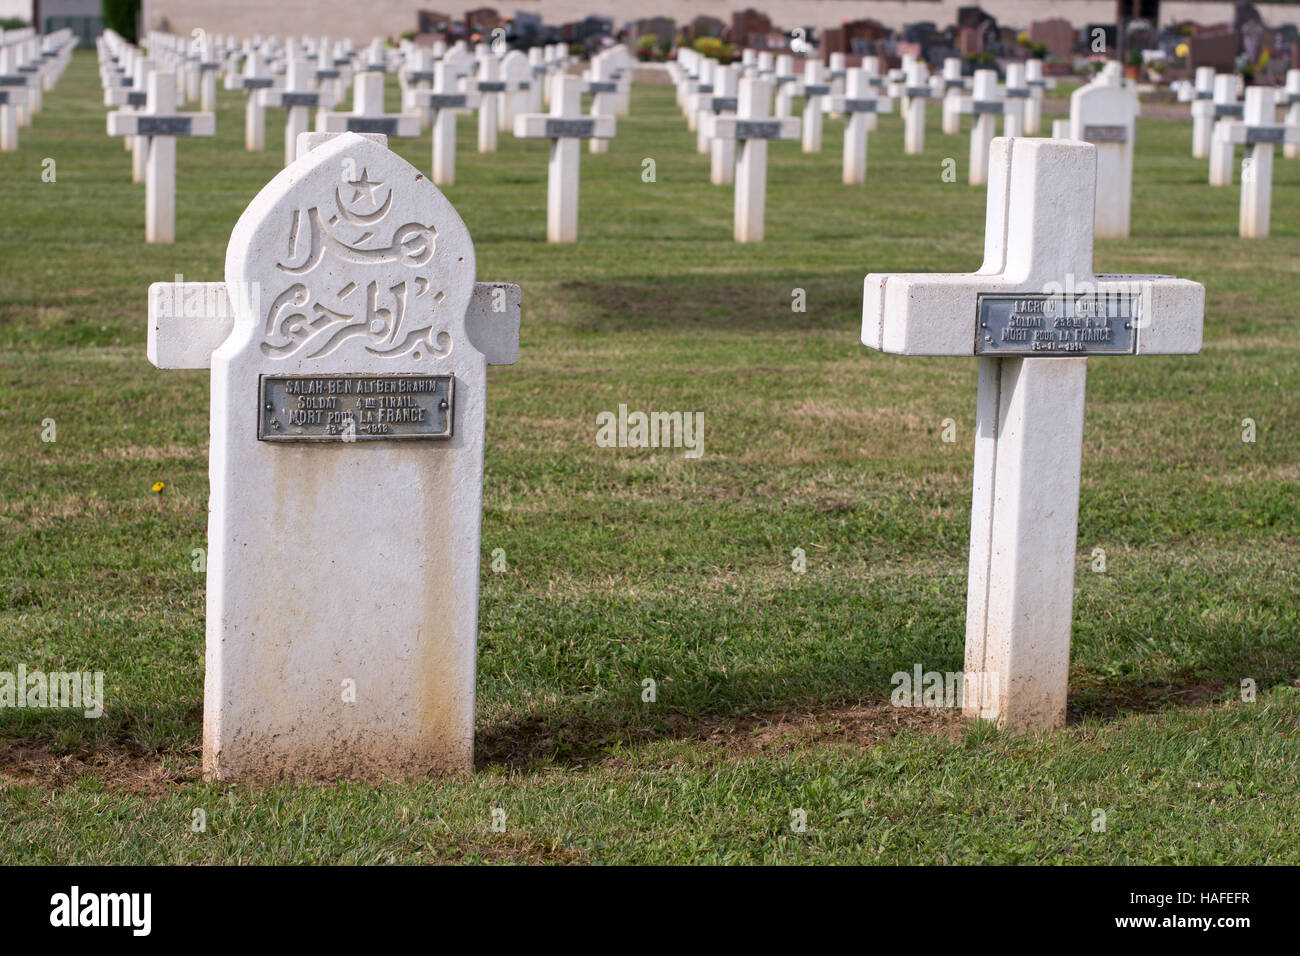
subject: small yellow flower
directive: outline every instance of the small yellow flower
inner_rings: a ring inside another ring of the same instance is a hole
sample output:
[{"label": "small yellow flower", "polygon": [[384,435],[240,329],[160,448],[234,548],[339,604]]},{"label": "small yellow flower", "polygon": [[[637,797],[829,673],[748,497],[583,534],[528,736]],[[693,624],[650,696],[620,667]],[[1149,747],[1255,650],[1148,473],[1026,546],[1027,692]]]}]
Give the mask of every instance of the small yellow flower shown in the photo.
[{"label": "small yellow flower", "polygon": [[1184,58],[1188,56],[1189,52],[1189,45],[1185,43],[1179,43],[1175,49],[1175,55],[1180,58]]},{"label": "small yellow flower", "polygon": [[161,493],[165,487],[165,482],[160,481],[153,484],[152,489],[153,493]]}]

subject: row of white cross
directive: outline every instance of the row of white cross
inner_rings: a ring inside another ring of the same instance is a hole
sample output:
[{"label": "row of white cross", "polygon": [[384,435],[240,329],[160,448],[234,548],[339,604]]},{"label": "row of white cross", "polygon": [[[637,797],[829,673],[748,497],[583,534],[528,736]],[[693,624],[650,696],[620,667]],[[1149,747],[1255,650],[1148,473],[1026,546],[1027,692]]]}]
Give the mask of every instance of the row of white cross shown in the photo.
[{"label": "row of white cross", "polygon": [[53,90],[66,66],[75,46],[75,38],[67,27],[38,37],[31,27],[13,30],[0,30],[0,152],[19,149],[19,128],[30,125],[33,116],[41,111],[44,93]]},{"label": "row of white cross", "polygon": [[[290,47],[284,54],[285,78],[276,77],[269,66],[277,58],[250,44],[242,49],[242,67],[235,71],[236,58],[228,57],[227,88],[247,90],[246,147],[255,150],[264,147],[265,108],[272,106],[286,109],[286,166],[294,160],[300,134],[307,130],[310,109],[317,109],[316,129],[321,132],[359,132],[401,137],[418,137],[426,124],[432,128],[432,179],[441,186],[455,182],[455,114],[468,109],[478,109],[478,151],[496,151],[498,129],[512,129],[518,137],[538,137],[552,140],[548,192],[548,241],[569,243],[577,238],[579,158],[577,140],[590,139],[592,152],[602,152],[615,130],[615,116],[627,112],[631,64],[626,49],[618,45],[595,56],[585,79],[565,74],[566,55],[557,45],[499,56],[483,43],[472,53],[462,44],[425,50],[413,46],[397,61],[378,40],[358,56],[336,56],[342,51],[322,40],[315,45],[319,56],[330,50],[331,66],[324,71]],[[197,54],[189,54],[179,39],[166,34],[151,34],[151,49],[168,68],[165,80],[151,81],[157,64],[108,30],[99,43],[106,104],[129,107],[109,116],[109,135],[123,135],[136,150],[133,178],[146,181],[146,239],[151,242],[174,242],[174,137],[214,135],[213,113],[177,113],[177,99],[188,87],[182,70],[198,77],[203,98],[216,81],[205,65],[219,63],[212,36],[199,37]],[[329,85],[355,67],[352,111],[333,112],[336,98]],[[389,70],[398,73],[403,89],[401,113],[384,112],[384,80]],[[579,103],[584,92],[592,95],[591,115],[582,115]],[[160,149],[152,162],[152,141],[166,138],[173,144]],[[550,114],[526,112],[549,100]]]}]

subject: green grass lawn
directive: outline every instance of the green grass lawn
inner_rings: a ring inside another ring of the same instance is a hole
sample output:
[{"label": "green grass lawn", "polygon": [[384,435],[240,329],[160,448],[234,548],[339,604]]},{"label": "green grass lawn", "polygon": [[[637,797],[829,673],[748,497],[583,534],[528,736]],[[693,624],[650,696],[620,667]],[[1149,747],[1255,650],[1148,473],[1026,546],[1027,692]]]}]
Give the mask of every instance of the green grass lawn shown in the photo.
[{"label": "green grass lawn", "polygon": [[[1131,240],[1098,242],[1097,271],[1170,273],[1206,284],[1205,348],[1199,356],[1093,360],[1089,373],[1068,729],[1050,737],[1013,737],[945,713],[902,711],[887,705],[894,671],[961,669],[976,362],[880,355],[859,345],[862,276],[871,271],[973,271],[982,261],[985,191],[965,185],[968,137],[943,137],[934,108],[924,156],[903,156],[900,117],[884,117],[871,137],[867,185],[839,184],[841,124],[828,120],[824,152],[806,157],[793,142],[771,146],[766,242],[748,247],[731,242],[732,190],[713,186],[669,87],[639,87],[607,155],[583,155],[580,242],[545,244],[546,143],[503,136],[498,154],[474,154],[473,119],[461,118],[458,182],[446,190],[475,237],[481,279],[519,282],[524,304],[519,365],[490,370],[475,775],[408,783],[242,787],[203,782],[199,766],[205,583],[190,554],[206,544],[208,375],[157,371],[145,359],[146,286],[154,280],[220,280],[228,234],[244,207],[281,166],[283,113],[270,111],[265,153],[243,151],[243,94],[220,92],[217,138],[179,144],[176,245],[144,244],[144,186],[130,183],[129,154],[108,136],[93,57],[80,53],[0,171],[0,670],[104,670],[107,705],[98,721],[63,711],[0,709],[0,861],[45,863],[418,862],[859,862],[1300,863],[1300,774],[1300,360],[1300,161],[1276,159],[1271,239],[1237,239],[1238,188],[1208,188],[1205,162],[1190,158],[1190,123],[1140,122]],[[596,447],[596,414],[619,407],[705,412],[704,455]],[[427,172],[429,135],[392,145]],[[958,160],[958,183],[940,179],[946,157]],[[494,574],[487,557],[499,547],[509,568]],[[793,549],[806,550],[807,572],[791,571]],[[945,418],[957,422],[957,442],[940,440]],[[642,182],[643,159],[655,159],[657,182]],[[654,704],[640,699],[645,678],[659,686]],[[794,289],[806,291],[807,312],[791,311]],[[1257,441],[1242,442],[1244,418],[1257,422]],[[1258,699],[1242,702],[1244,678],[1256,681]]]}]

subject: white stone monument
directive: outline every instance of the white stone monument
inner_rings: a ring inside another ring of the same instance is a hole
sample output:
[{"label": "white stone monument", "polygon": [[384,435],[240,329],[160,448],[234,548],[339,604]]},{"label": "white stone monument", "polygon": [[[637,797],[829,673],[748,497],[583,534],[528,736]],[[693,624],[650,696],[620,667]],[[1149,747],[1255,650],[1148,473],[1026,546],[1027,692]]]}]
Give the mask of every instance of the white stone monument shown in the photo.
[{"label": "white stone monument", "polygon": [[1133,153],[1136,137],[1136,119],[1138,112],[1138,97],[1134,87],[1126,87],[1105,76],[1075,91],[1071,94],[1070,138],[1095,144],[1097,148],[1097,192],[1095,237],[1100,238],[1125,238],[1129,236],[1132,187]]},{"label": "white stone monument", "polygon": [[1042,105],[1046,89],[1055,89],[1055,81],[1044,76],[1044,62],[1040,59],[1034,58],[1026,61],[1026,82],[1031,91],[1031,95],[1024,105],[1024,134],[1029,135],[1038,135],[1041,127]]},{"label": "white stone monument", "polygon": [[298,137],[309,130],[311,109],[331,109],[334,103],[331,92],[315,89],[314,70],[310,61],[304,58],[295,58],[288,63],[284,89],[263,89],[251,95],[261,96],[263,107],[277,107],[286,109],[285,134],[285,166],[295,162]]},{"label": "white stone monument", "polygon": [[983,69],[974,71],[972,96],[960,98],[957,105],[958,113],[971,113],[974,117],[971,130],[969,185],[984,186],[988,179],[988,157],[989,145],[994,138],[996,117],[1004,112],[1005,104],[999,94],[996,71]]},{"label": "white stone monument", "polygon": [[247,93],[245,134],[246,136],[246,150],[251,151],[262,151],[265,147],[265,108],[259,91],[273,88],[275,81],[261,54],[254,50],[245,57],[242,75],[228,75],[226,85],[227,89],[242,89]]},{"label": "white stone monument", "polygon": [[1051,730],[1065,722],[1087,361],[1089,355],[1193,354],[1200,350],[1204,289],[1199,283],[1164,276],[1096,275],[1092,270],[1096,148],[1088,144],[1051,139],[999,138],[992,143],[983,267],[972,275],[868,275],[865,279],[863,341],[868,347],[903,355],[978,355],[979,364],[966,639],[966,712],[1017,730]]},{"label": "white stone monument", "polygon": [[904,125],[904,152],[908,155],[918,155],[924,152],[926,112],[927,102],[931,95],[929,84],[928,70],[923,62],[914,61],[909,63],[904,73],[904,82],[901,92],[900,109],[903,113]]},{"label": "white stone monument", "polygon": [[349,113],[334,112],[324,109],[317,112],[317,130],[321,132],[347,132],[380,134],[386,137],[407,138],[418,137],[421,133],[421,115],[417,112],[390,114],[384,112],[384,94],[385,74],[378,71],[368,70],[354,74],[353,110]]},{"label": "white stone monument", "polygon": [[1002,92],[1006,103],[1003,131],[1005,136],[1012,137],[1025,135],[1025,113],[1027,105],[1032,99],[1032,90],[1028,83],[1025,63],[1013,62],[1006,65],[1006,81]]},{"label": "white stone monument", "polygon": [[550,155],[548,169],[548,205],[547,234],[549,242],[572,242],[577,240],[579,201],[580,140],[594,137],[611,138],[615,135],[616,119],[612,116],[583,116],[580,111],[582,81],[580,77],[564,75],[557,77],[551,90],[551,109],[549,114],[520,114],[516,119],[515,136],[523,138],[544,138],[550,140]]},{"label": "white stone monument", "polygon": [[1274,145],[1300,144],[1300,125],[1280,125],[1275,122],[1276,110],[1275,89],[1266,87],[1253,86],[1247,88],[1244,106],[1244,121],[1239,123],[1223,121],[1216,126],[1215,135],[1228,143],[1230,150],[1234,144],[1244,144],[1242,167],[1242,187],[1239,220],[1239,235],[1244,238],[1261,238],[1269,236],[1274,152]]},{"label": "white stone monument", "polygon": [[806,154],[820,153],[822,148],[823,118],[823,101],[833,93],[823,64],[817,60],[810,60],[805,63],[804,81],[799,92],[804,98],[804,107],[802,115],[802,151]]},{"label": "white stone monument", "polygon": [[711,137],[739,142],[735,177],[734,238],[737,242],[762,242],[764,231],[767,157],[767,141],[773,139],[795,139],[799,137],[800,119],[795,117],[773,117],[769,116],[770,86],[765,80],[745,79],[739,83],[738,107],[736,115],[719,115],[711,118]]},{"label": "white stone monument", "polygon": [[1202,66],[1196,69],[1194,83],[1190,94],[1192,99],[1190,109],[1193,125],[1192,157],[1199,159],[1207,158],[1211,144],[1214,115],[1214,83],[1215,73],[1213,67]]},{"label": "white stone monument", "polygon": [[432,113],[432,176],[436,185],[452,185],[455,179],[456,137],[457,113],[474,109],[479,106],[479,94],[475,92],[459,92],[455,65],[443,59],[433,67],[433,90],[416,87],[407,90],[407,109],[429,109]]},{"label": "white stone monument", "polygon": [[177,113],[176,108],[176,92],[174,75],[154,71],[149,77],[147,104],[143,111],[117,111],[107,115],[107,131],[110,136],[138,136],[144,145],[136,147],[146,151],[146,241],[152,243],[172,243],[175,239],[175,150],[177,137],[213,136],[215,132],[215,115],[202,113]]},{"label": "white stone monument", "polygon": [[212,407],[207,575],[207,630],[203,762],[206,776],[225,781],[414,777],[472,767],[486,367],[518,358],[519,287],[475,282],[474,246],[458,213],[432,184],[375,136],[305,134],[299,160],[274,178],[249,205],[230,236],[224,283],[155,283],[150,289],[149,359],[160,368],[211,368]]},{"label": "white stone monument", "polygon": [[861,68],[851,68],[846,71],[846,95],[842,97],[834,96],[827,98],[824,105],[827,111],[847,115],[844,136],[842,170],[842,182],[846,184],[859,184],[865,182],[867,168],[869,119],[873,119],[877,113],[890,111],[892,101],[886,96],[880,95],[880,88],[871,85],[869,75]]},{"label": "white stone monument", "polygon": [[963,60],[958,57],[949,57],[944,60],[942,71],[944,93],[942,103],[942,132],[947,135],[957,135],[960,131],[960,102],[965,92],[965,82],[963,78]]},{"label": "white stone monument", "polygon": [[1209,156],[1208,183],[1212,186],[1230,186],[1233,182],[1233,148],[1230,142],[1218,135],[1217,128],[1220,123],[1244,119],[1244,105],[1236,100],[1238,79],[1235,74],[1216,74],[1214,81],[1212,106],[1215,123],[1212,129]]}]

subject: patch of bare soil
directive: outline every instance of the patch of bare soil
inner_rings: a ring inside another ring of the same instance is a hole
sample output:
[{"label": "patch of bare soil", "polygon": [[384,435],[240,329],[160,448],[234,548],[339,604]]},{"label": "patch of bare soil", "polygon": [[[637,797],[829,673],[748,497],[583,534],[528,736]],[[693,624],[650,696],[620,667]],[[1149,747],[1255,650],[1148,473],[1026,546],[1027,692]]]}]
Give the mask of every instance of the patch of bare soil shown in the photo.
[{"label": "patch of bare soil", "polygon": [[12,784],[33,785],[52,790],[58,790],[76,783],[79,778],[92,774],[100,778],[108,790],[140,793],[155,797],[164,795],[175,785],[197,780],[202,774],[198,752],[186,753],[152,751],[136,746],[118,744],[70,751],[62,750],[47,742],[14,741],[0,744],[0,787]]}]

